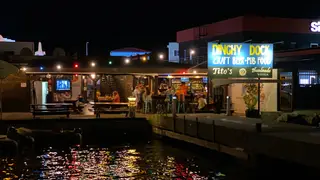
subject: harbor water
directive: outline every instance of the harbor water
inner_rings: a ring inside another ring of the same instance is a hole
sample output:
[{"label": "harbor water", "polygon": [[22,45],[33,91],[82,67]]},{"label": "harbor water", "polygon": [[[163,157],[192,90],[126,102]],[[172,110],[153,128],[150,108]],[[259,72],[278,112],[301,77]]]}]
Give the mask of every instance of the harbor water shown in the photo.
[{"label": "harbor water", "polygon": [[125,180],[138,179],[166,179],[189,180],[212,179],[218,180],[227,179],[247,180],[254,179],[273,179],[279,177],[295,177],[298,175],[305,179],[311,175],[307,168],[301,168],[297,165],[292,165],[289,163],[283,163],[273,160],[258,166],[249,165],[247,161],[243,161],[236,158],[188,144],[162,138],[154,138],[131,142],[103,143],[105,144],[78,146],[63,148],[46,147],[35,152],[30,152],[13,159],[6,157],[2,158],[0,164],[0,179],[8,179],[33,180],[39,179],[58,180],[87,180],[121,179]]}]

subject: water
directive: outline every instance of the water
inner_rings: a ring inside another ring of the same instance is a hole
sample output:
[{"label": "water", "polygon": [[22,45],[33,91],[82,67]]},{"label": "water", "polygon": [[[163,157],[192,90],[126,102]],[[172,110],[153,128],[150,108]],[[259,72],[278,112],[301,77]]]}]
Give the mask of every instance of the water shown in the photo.
[{"label": "water", "polygon": [[[15,179],[28,180],[39,179],[62,180],[66,179],[75,180],[94,179],[92,180],[115,179],[121,179],[125,180],[138,179],[167,179],[188,180],[213,179],[217,180],[222,179],[273,179],[279,176],[278,172],[275,172],[272,167],[274,162],[269,165],[264,166],[265,171],[260,171],[257,167],[253,168],[246,167],[246,163],[233,158],[202,149],[196,149],[192,146],[180,145],[176,143],[161,141],[155,139],[150,141],[130,144],[112,145],[104,145],[106,148],[88,146],[84,147],[75,147],[65,150],[50,148],[46,148],[35,155],[29,155],[22,158],[16,159],[3,158],[0,163],[0,179]],[[284,170],[287,167],[282,167],[281,172],[284,177],[289,177]]]}]

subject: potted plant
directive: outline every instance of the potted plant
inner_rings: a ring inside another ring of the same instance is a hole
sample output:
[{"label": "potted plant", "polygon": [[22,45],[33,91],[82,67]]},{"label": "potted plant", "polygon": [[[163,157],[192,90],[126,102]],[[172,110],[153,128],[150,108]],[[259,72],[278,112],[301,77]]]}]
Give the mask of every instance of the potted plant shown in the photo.
[{"label": "potted plant", "polygon": [[255,108],[258,102],[257,96],[258,94],[258,86],[254,83],[249,83],[244,85],[245,89],[245,95],[243,97],[245,104],[247,108],[245,113],[247,118],[248,117],[256,118],[260,117],[259,110]]}]

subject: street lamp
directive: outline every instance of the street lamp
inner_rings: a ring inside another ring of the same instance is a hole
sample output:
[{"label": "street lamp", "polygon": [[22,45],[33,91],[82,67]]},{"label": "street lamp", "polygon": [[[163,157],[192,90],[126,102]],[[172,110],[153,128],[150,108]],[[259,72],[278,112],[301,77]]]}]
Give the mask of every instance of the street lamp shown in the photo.
[{"label": "street lamp", "polygon": [[130,63],[130,59],[128,58],[125,59],[125,64],[129,64]]},{"label": "street lamp", "polygon": [[95,67],[96,65],[96,63],[95,62],[91,62],[91,67]]},{"label": "street lamp", "polygon": [[193,54],[194,56],[195,52],[195,51],[191,49],[190,52],[190,63],[193,64],[192,57]]},{"label": "street lamp", "polygon": [[61,65],[57,65],[56,67],[59,71],[61,69]]},{"label": "street lamp", "polygon": [[21,69],[22,71],[26,71],[28,69],[26,67],[22,67]]},{"label": "street lamp", "polygon": [[164,59],[164,55],[163,54],[159,54],[159,59],[162,60]]}]

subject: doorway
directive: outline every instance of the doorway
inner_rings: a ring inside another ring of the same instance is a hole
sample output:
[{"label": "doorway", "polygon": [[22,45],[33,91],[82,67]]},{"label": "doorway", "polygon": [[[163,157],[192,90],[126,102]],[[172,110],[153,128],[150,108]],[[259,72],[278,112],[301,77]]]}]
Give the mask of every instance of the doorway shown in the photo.
[{"label": "doorway", "polygon": [[42,99],[41,103],[44,104],[48,103],[47,102],[48,87],[48,82],[42,82]]}]

